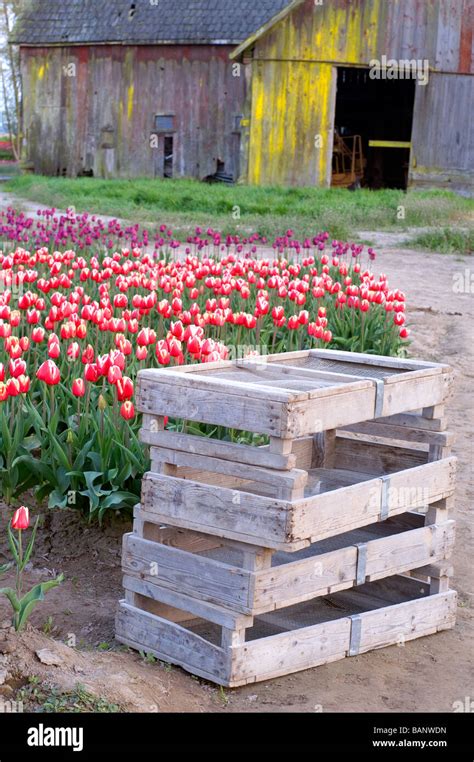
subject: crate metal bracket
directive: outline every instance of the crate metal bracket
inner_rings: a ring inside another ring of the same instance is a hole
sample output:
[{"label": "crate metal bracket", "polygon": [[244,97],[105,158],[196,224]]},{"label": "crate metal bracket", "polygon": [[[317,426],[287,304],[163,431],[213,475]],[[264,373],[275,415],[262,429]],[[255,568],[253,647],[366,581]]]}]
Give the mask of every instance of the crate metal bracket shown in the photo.
[{"label": "crate metal bracket", "polygon": [[389,499],[390,480],[390,476],[382,476],[382,486],[381,503],[380,520],[382,521],[386,520],[389,516]]},{"label": "crate metal bracket", "polygon": [[356,585],[361,585],[365,583],[366,579],[367,553],[367,543],[357,543],[356,545],[358,553],[357,560]]},{"label": "crate metal bracket", "polygon": [[385,384],[383,380],[376,378],[368,376],[366,379],[374,382],[376,386],[375,410],[374,414],[374,418],[378,418],[382,417],[384,402],[384,394]]},{"label": "crate metal bracket", "polygon": [[361,638],[362,620],[361,616],[359,614],[351,616],[351,629],[349,651],[349,656],[357,656],[359,653]]}]

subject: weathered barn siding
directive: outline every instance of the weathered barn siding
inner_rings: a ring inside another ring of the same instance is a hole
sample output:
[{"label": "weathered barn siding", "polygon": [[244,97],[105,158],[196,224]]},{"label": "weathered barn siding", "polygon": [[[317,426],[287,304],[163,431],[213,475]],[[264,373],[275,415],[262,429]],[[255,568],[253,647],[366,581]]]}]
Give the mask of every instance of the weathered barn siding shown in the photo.
[{"label": "weathered barn siding", "polygon": [[229,58],[230,46],[147,46],[94,45],[59,47],[23,47],[21,53],[24,94],[24,126],[28,159],[39,173],[75,175],[93,170],[95,176],[154,176],[162,171],[163,147],[161,137],[158,149],[150,147],[150,136],[154,131],[154,114],[175,114],[174,151],[174,175],[202,178],[215,172],[218,160],[225,162],[225,172],[237,175],[239,160],[239,135],[236,129],[236,118],[242,111],[245,98],[245,75],[235,76]]},{"label": "weathered barn siding", "polygon": [[332,0],[317,6],[313,0],[305,0],[256,43],[254,58],[287,60],[330,61],[335,63],[367,65],[371,58],[379,58],[382,54],[396,58],[428,58],[432,69],[446,72],[473,73],[472,51],[472,0]]},{"label": "weathered barn siding", "polygon": [[412,185],[419,187],[431,187],[436,186],[464,190],[474,187],[474,121],[472,117],[474,98],[474,77],[446,74],[433,74],[429,86],[416,88],[410,180]]},{"label": "weathered barn siding", "polygon": [[[278,61],[256,62],[252,66],[252,103],[249,157],[249,182],[256,184],[321,185],[328,184],[330,167],[327,158],[329,139],[333,129],[333,94],[335,86],[335,79],[332,66],[324,64]],[[322,136],[322,145],[317,138],[318,134]]]},{"label": "weathered barn siding", "polygon": [[[428,86],[417,86],[415,114],[414,155],[418,167],[412,167],[410,181],[414,183],[419,176],[436,178],[439,169],[453,170],[453,177],[466,166],[472,151],[467,107],[472,100],[457,101],[456,112],[464,102],[460,125],[465,132],[461,138],[453,112],[458,96],[468,97],[472,90],[473,0],[332,0],[317,6],[313,0],[304,0],[262,36],[250,39],[241,47],[253,48],[250,123],[248,127],[248,181],[255,184],[330,185],[337,66],[369,66],[369,62],[382,56],[398,59],[428,59],[432,74]],[[426,145],[428,133],[434,139],[431,148]]]}]

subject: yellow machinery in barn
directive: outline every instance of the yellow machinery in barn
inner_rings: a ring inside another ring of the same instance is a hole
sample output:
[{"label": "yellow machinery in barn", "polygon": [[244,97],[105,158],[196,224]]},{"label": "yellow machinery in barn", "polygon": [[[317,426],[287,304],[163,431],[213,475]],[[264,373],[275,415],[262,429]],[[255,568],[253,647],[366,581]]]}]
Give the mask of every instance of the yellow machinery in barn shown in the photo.
[{"label": "yellow machinery in barn", "polygon": [[336,131],[334,136],[332,186],[347,188],[358,185],[363,178],[366,163],[363,152],[362,143],[362,137],[359,135],[347,136],[343,137]]}]

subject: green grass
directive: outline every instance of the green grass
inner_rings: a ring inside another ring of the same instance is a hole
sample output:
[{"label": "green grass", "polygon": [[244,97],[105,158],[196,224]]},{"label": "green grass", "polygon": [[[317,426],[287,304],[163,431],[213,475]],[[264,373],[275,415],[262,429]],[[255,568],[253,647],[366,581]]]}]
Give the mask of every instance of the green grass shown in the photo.
[{"label": "green grass", "polygon": [[444,228],[439,230],[426,232],[419,235],[412,239],[409,243],[413,247],[426,249],[430,251],[446,254],[451,254],[472,255],[474,252],[474,229],[464,230],[458,230],[451,228]]},{"label": "green grass", "polygon": [[117,713],[121,712],[119,705],[111,703],[105,699],[91,694],[85,687],[78,683],[72,691],[62,691],[53,684],[41,681],[37,676],[31,676],[26,684],[18,690],[15,696],[15,701],[23,703],[23,711],[28,712],[59,713]]},{"label": "green grass", "polygon": [[[210,225],[225,233],[239,233],[258,232],[271,238],[291,228],[301,238],[326,229],[333,238],[354,239],[358,230],[403,229],[409,226],[446,225],[462,224],[474,209],[474,202],[446,191],[429,191],[404,193],[396,190],[350,192],[342,189],[295,188],[209,185],[190,180],[159,180],[149,179],[117,180],[51,178],[29,175],[12,178],[4,187],[24,198],[61,209],[73,206],[78,212],[89,211],[152,225],[164,223],[170,225],[178,236],[186,236],[197,224],[206,228]],[[396,215],[402,205],[405,210],[405,219],[399,220]],[[238,212],[241,219],[234,219]]]}]

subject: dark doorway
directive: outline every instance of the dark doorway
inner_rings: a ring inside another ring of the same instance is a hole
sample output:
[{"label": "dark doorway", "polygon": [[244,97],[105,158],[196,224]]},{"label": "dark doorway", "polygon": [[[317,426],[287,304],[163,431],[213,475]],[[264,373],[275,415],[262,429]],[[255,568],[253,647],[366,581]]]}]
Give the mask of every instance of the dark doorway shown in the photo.
[{"label": "dark doorway", "polygon": [[172,136],[164,136],[164,172],[163,174],[164,178],[173,179],[173,170],[174,148],[174,140]]},{"label": "dark doorway", "polygon": [[[333,158],[333,184],[348,187],[360,185],[372,188],[407,188],[410,147],[395,147],[392,143],[407,143],[411,141],[416,83],[414,79],[371,79],[368,69],[345,67],[339,67],[338,71],[335,122],[335,150]],[[352,162],[352,168],[356,167],[355,178],[348,178],[347,171]],[[381,142],[389,145],[370,146],[370,142]],[[357,158],[362,146],[362,159]],[[346,154],[346,162],[340,154]]]}]

